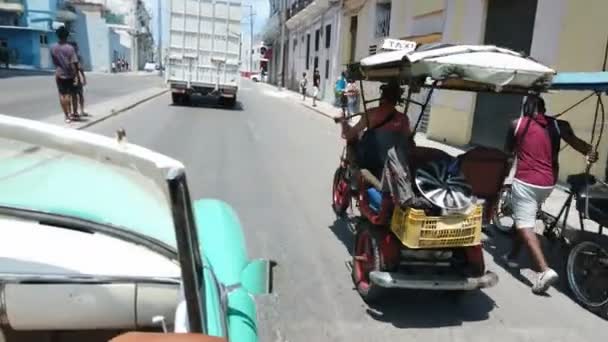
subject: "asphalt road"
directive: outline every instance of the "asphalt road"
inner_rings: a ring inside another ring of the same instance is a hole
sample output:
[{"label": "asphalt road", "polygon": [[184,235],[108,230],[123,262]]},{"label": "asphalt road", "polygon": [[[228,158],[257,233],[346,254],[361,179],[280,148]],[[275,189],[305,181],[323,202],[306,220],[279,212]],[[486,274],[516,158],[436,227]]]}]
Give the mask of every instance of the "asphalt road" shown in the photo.
[{"label": "asphalt road", "polygon": [[[6,77],[6,71],[3,78],[0,74],[0,114],[11,115],[32,119],[41,119],[53,114],[61,113],[55,81],[53,75],[28,72],[16,72],[10,75],[20,75],[16,77]],[[89,73],[86,78],[88,83],[85,89],[85,111],[88,105],[99,103],[149,87],[161,85],[163,80],[158,76],[151,75],[119,74],[109,74]]]},{"label": "asphalt road", "polygon": [[271,257],[279,263],[275,280],[276,294],[258,299],[261,341],[473,341],[607,341],[608,323],[578,306],[561,289],[551,289],[546,297],[533,296],[527,283],[528,269],[520,276],[510,274],[494,262],[494,255],[501,255],[506,247],[504,237],[490,236],[486,243],[486,260],[488,267],[498,273],[500,281],[496,287],[468,294],[459,298],[432,292],[407,291],[393,293],[389,300],[376,307],[366,306],[354,290],[345,262],[349,257],[352,235],[344,223],[336,219],[330,208],[330,183],[342,147],[337,128],[327,119],[295,103],[291,103],[265,85],[244,83],[239,96],[241,108],[229,110],[209,106],[177,107],[170,105],[169,95],[165,95],[92,127],[92,131],[113,136],[116,129],[125,127],[129,141],[158,151],[183,161],[187,168],[193,198],[214,197],[227,201],[238,211],[245,231],[251,257]]}]

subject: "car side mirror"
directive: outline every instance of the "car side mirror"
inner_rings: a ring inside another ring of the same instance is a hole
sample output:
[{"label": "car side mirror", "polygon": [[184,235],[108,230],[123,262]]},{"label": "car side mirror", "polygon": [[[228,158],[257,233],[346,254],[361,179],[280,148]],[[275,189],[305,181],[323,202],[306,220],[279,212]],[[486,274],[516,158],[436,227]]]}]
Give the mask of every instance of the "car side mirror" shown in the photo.
[{"label": "car side mirror", "polygon": [[241,272],[240,281],[241,279],[241,286],[249,293],[253,295],[260,295],[272,293],[273,288],[273,267],[276,266],[276,262],[264,259],[256,259],[249,262]]}]

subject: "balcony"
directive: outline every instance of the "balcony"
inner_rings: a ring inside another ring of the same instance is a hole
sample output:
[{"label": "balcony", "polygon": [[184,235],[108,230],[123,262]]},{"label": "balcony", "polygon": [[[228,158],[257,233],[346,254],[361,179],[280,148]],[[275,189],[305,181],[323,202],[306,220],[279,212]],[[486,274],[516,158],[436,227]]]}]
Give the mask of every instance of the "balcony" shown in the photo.
[{"label": "balcony", "polygon": [[329,2],[333,0],[298,0],[293,3],[291,7],[287,9],[287,13],[286,14],[287,18],[286,25],[288,29],[292,29],[300,25],[305,23],[310,20],[316,18],[329,8]]},{"label": "balcony", "polygon": [[19,13],[23,13],[24,9],[23,3],[22,0],[0,0],[0,11],[6,12]]},{"label": "balcony", "polygon": [[358,12],[365,4],[367,0],[344,0],[344,10],[348,12]]}]

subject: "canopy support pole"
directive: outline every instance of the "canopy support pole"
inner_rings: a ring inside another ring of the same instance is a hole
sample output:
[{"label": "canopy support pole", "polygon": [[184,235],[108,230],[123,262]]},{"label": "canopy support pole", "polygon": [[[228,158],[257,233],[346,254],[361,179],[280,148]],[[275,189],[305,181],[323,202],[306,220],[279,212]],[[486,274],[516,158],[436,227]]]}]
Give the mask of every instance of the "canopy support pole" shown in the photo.
[{"label": "canopy support pole", "polygon": [[[422,119],[425,111],[433,93],[435,89],[435,84],[438,82],[434,80],[433,85],[430,89],[424,104],[421,104],[421,109],[420,114],[414,127],[413,134],[415,134]],[[407,106],[406,108],[406,116],[407,114]],[[408,102],[410,102],[409,99]]]}]

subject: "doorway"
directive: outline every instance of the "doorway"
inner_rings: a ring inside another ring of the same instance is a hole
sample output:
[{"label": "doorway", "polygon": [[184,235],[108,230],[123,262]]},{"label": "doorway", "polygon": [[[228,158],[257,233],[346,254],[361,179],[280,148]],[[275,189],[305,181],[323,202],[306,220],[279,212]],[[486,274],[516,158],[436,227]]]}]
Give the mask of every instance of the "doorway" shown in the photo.
[{"label": "doorway", "polygon": [[40,47],[40,67],[43,69],[47,69],[51,67],[51,59],[49,46],[48,41],[48,37],[45,33],[41,33],[39,37]]},{"label": "doorway", "polygon": [[[502,47],[529,54],[531,48],[537,4],[537,0],[493,0],[487,2],[487,12],[484,44]],[[510,122],[519,117],[523,98],[518,95],[504,95],[488,93],[478,93],[476,99],[471,140],[472,144],[497,147],[503,149],[504,141]]]}]

